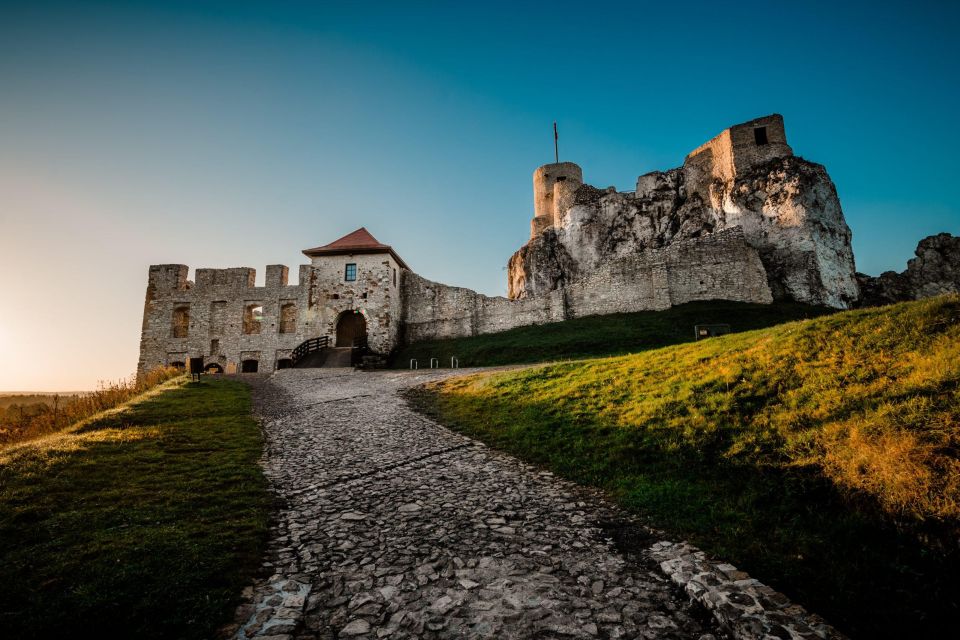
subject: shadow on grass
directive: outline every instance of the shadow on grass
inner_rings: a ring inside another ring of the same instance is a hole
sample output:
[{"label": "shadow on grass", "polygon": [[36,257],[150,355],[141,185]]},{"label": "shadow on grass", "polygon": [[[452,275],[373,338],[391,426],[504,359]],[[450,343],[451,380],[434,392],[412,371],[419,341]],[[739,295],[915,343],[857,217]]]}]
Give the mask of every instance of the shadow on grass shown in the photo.
[{"label": "shadow on grass", "polygon": [[391,357],[391,367],[408,368],[410,359],[418,359],[422,367],[433,357],[439,358],[441,367],[449,366],[451,357],[457,357],[461,367],[490,366],[619,355],[694,341],[694,325],[708,323],[728,323],[734,333],[767,327],[791,321],[817,317],[834,312],[834,310],[795,303],[780,302],[768,305],[720,301],[706,301],[683,304],[666,310],[582,317],[561,322],[521,327],[498,333],[446,340],[423,341],[400,347]]},{"label": "shadow on grass", "polygon": [[257,463],[261,448],[260,429],[250,415],[249,391],[241,382],[217,381],[170,390],[87,426],[70,447],[60,450],[35,446],[0,466],[0,623],[5,638],[76,636],[82,632],[104,637],[204,638],[227,620],[241,592],[258,566],[266,541],[270,505],[266,482]]}]

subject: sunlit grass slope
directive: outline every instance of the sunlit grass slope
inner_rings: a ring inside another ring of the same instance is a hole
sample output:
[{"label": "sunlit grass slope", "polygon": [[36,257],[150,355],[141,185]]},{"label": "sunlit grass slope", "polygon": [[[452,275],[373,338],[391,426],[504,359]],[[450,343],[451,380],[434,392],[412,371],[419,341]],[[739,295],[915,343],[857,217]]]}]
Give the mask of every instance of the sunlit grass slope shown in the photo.
[{"label": "sunlit grass slope", "polygon": [[261,431],[251,415],[249,389],[238,381],[223,380],[186,383],[182,377],[117,411],[108,412],[76,429],[0,451],[0,635],[4,638],[90,637],[113,638],[207,638],[228,619],[239,594],[259,565],[266,538],[269,515],[268,487],[257,462],[261,449]]},{"label": "sunlit grass slope", "polygon": [[958,539],[960,510],[960,297],[953,296],[851,312],[622,357],[550,365],[451,380],[428,389],[417,401],[451,425],[576,480],[606,488],[624,504],[677,536],[684,536],[783,589],[842,628],[863,637],[923,637],[954,624],[958,613]]},{"label": "sunlit grass slope", "polygon": [[768,305],[718,301],[686,303],[666,310],[584,317],[555,323],[522,327],[503,332],[464,338],[420,342],[402,347],[392,356],[393,367],[408,368],[412,359],[417,359],[421,368],[429,366],[430,358],[438,358],[443,367],[449,366],[451,356],[457,357],[462,367],[528,363],[625,354],[694,340],[694,324],[728,323],[732,331],[737,332],[766,327],[793,320],[817,317],[832,310],[793,303],[779,303]]}]

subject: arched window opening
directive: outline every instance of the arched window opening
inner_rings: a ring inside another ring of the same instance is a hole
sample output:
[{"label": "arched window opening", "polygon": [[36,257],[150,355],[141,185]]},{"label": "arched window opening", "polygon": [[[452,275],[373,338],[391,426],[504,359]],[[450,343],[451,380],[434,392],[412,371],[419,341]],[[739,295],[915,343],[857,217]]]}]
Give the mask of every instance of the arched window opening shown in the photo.
[{"label": "arched window opening", "polygon": [[176,307],[173,312],[172,319],[172,336],[175,338],[185,338],[188,336],[190,317],[189,306],[185,305]]},{"label": "arched window opening", "polygon": [[223,373],[223,368],[220,364],[216,363],[209,363],[204,368],[204,372],[212,374],[219,374]]},{"label": "arched window opening", "polygon": [[295,303],[286,303],[281,306],[279,333],[284,334],[295,333],[296,331],[297,311]]},{"label": "arched window opening", "polygon": [[243,333],[249,335],[260,334],[262,326],[263,312],[263,308],[261,304],[257,303],[252,303],[245,306],[243,321]]}]

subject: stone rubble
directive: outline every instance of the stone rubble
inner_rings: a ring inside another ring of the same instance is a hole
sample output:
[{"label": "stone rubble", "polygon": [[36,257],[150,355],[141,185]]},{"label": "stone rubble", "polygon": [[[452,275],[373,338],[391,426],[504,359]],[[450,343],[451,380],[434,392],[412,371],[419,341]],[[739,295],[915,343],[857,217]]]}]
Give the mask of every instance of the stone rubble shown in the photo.
[{"label": "stone rubble", "polygon": [[[462,371],[348,373],[341,370],[290,370],[249,378],[266,437],[263,465],[281,504],[260,579],[245,591],[234,622],[218,635],[237,639],[378,638],[688,638],[710,640],[727,636],[709,614],[663,574],[657,563],[670,548],[666,542],[647,550],[655,539],[635,521],[595,494],[447,429],[408,407],[401,390]],[[737,621],[717,616],[731,631],[739,632]]]}]

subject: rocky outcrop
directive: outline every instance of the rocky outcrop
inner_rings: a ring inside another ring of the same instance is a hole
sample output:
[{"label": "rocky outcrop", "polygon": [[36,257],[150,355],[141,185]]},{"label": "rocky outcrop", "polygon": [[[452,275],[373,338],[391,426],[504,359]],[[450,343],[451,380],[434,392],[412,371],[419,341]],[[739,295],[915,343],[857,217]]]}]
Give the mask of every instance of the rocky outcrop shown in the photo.
[{"label": "rocky outcrop", "polygon": [[943,294],[960,292],[960,238],[947,233],[942,233],[925,238],[919,242],[915,252],[916,257],[908,261],[907,269],[900,273],[889,271],[875,277],[860,273],[857,274],[862,294],[862,305],[869,306],[919,299]]},{"label": "rocky outcrop", "polygon": [[[555,187],[553,203],[554,226],[543,229],[542,215],[530,241],[510,259],[508,296],[515,299],[541,295],[604,267],[608,261],[721,231],[740,228],[749,245],[759,253],[773,298],[841,308],[851,307],[860,299],[849,232],[834,185],[823,166],[794,156],[785,142],[780,116],[771,116],[729,129],[688,156],[682,167],[640,176],[635,192],[620,192],[579,184],[571,199],[564,182]],[[754,131],[771,129],[770,140],[754,142]]]}]

